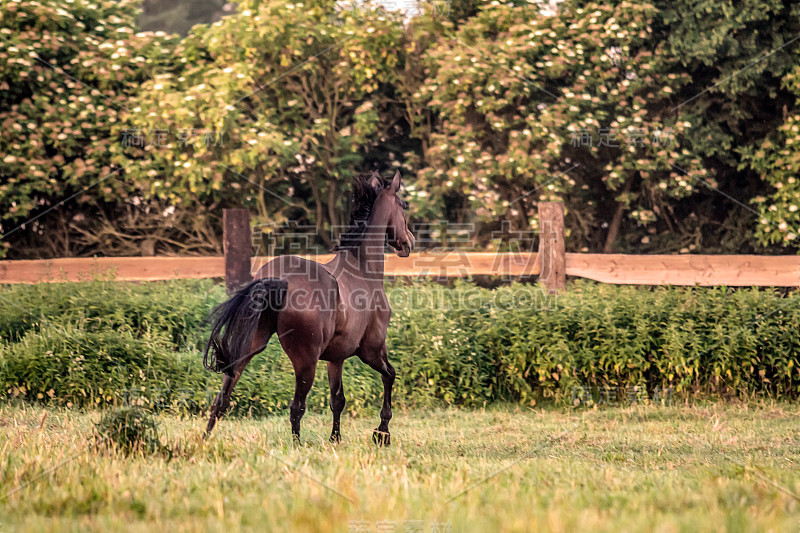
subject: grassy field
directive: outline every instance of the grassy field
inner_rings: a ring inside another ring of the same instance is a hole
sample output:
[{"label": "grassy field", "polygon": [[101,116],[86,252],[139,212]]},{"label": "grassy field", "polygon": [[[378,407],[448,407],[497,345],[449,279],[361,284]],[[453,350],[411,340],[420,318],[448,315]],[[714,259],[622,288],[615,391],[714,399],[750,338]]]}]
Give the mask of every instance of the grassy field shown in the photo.
[{"label": "grassy field", "polygon": [[348,417],[343,423],[343,442],[336,446],[328,443],[330,416],[310,413],[303,421],[303,445],[292,446],[286,417],[222,419],[209,443],[199,439],[204,419],[159,415],[165,442],[175,450],[171,461],[159,455],[124,456],[120,452],[89,448],[90,436],[101,413],[13,406],[0,406],[0,532],[61,530],[190,531],[425,531],[799,531],[800,518],[800,421],[796,404],[758,404],[663,407],[636,406],[590,410],[497,408],[482,410],[395,411],[392,448],[374,448],[370,439],[377,416]]}]

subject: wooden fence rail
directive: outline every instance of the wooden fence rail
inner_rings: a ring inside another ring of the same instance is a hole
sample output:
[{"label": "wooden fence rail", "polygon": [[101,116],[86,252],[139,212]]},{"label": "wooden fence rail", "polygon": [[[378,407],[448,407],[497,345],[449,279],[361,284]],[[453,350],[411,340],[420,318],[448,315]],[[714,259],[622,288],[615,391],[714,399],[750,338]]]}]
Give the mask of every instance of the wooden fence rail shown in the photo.
[{"label": "wooden fence rail", "polygon": [[[540,238],[539,253],[495,253],[456,251],[412,254],[410,258],[400,258],[393,254],[386,254],[385,273],[390,276],[462,277],[471,275],[516,276],[537,276],[552,291],[564,290],[566,275],[580,277],[606,283],[642,285],[763,286],[800,287],[800,256],[710,255],[641,255],[564,253],[563,212],[561,205],[556,203],[540,203]],[[249,257],[250,228],[246,212],[225,213],[225,256],[207,257],[161,257],[71,258],[43,260],[0,261],[0,284],[81,281],[107,276],[122,281],[146,281],[176,279],[226,278],[228,289],[234,288],[249,279],[252,274],[271,257]],[[307,257],[322,262],[330,260],[332,255]]]},{"label": "wooden fence rail", "polygon": [[[613,254],[588,254],[566,253],[566,275],[592,279],[603,283],[640,285],[763,286],[800,287],[800,256],[759,256],[739,255],[721,256],[699,255],[658,255],[648,256]],[[57,259],[50,260],[0,261],[0,284],[85,281],[99,277],[110,277],[122,281],[147,281],[177,279],[225,278],[225,260],[223,256],[209,257],[145,257]],[[392,276],[462,277],[472,275],[516,276],[537,275],[541,272],[536,260],[537,254],[508,254],[451,252],[447,253],[420,253],[404,259],[391,254],[386,255],[386,274]],[[272,257],[255,257],[251,260],[253,272]],[[305,256],[323,262],[333,256]]]}]

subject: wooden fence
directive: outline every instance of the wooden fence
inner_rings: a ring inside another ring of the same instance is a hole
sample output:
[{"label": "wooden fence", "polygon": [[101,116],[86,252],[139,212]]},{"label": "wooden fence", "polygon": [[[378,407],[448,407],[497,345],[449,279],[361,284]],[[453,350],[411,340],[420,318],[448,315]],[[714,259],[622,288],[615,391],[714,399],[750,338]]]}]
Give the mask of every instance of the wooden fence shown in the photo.
[{"label": "wooden fence", "polygon": [[[603,283],[646,285],[684,285],[769,286],[792,287],[800,286],[800,256],[710,255],[656,255],[580,254],[564,252],[563,209],[560,203],[539,203],[540,241],[538,253],[482,253],[459,251],[412,254],[410,258],[400,258],[393,254],[386,254],[385,273],[391,276],[463,277],[470,275],[517,276],[537,276],[552,291],[564,290],[566,275],[592,279]],[[270,257],[250,257],[250,231],[248,213],[243,210],[229,210],[225,215],[224,257],[134,257],[112,258],[71,258],[43,260],[0,261],[0,283],[28,283],[78,281],[107,276],[124,281],[141,281],[200,278],[225,278],[230,289],[244,282]],[[331,255],[308,257],[324,263]]]}]

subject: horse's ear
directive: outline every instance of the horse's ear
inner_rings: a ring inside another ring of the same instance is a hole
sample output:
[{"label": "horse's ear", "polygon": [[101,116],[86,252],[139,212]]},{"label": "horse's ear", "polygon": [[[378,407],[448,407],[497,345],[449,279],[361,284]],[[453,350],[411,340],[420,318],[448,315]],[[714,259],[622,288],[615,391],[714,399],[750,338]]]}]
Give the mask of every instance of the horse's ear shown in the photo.
[{"label": "horse's ear", "polygon": [[373,171],[368,183],[369,183],[371,187],[377,191],[381,189],[383,185],[383,183],[378,172],[377,171]]},{"label": "horse's ear", "polygon": [[399,170],[398,170],[394,176],[392,181],[391,186],[392,189],[395,193],[399,191],[401,183],[401,176]]}]

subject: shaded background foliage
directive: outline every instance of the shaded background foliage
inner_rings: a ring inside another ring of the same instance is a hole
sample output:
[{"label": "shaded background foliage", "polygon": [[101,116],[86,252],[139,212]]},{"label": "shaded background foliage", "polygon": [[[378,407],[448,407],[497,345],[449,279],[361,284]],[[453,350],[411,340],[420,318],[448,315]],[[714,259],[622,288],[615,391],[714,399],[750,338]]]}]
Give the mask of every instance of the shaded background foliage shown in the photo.
[{"label": "shaded background foliage", "polygon": [[[422,2],[419,15],[409,21],[374,4],[353,4],[323,0],[295,3],[249,0],[234,6],[213,0],[124,2],[89,0],[2,0],[0,111],[0,215],[2,251],[9,258],[100,255],[219,254],[221,208],[247,205],[261,224],[296,223],[316,228],[320,246],[328,248],[346,217],[349,176],[367,168],[404,170],[413,220],[476,223],[476,247],[502,246],[515,231],[536,231],[536,203],[541,200],[563,200],[567,208],[567,246],[571,251],[762,253],[796,250],[800,210],[800,186],[797,182],[799,6],[789,0],[594,2],[571,0],[544,7],[535,3],[462,0]],[[603,129],[615,130],[616,146],[599,145]],[[655,133],[670,132],[670,144],[653,142]],[[644,142],[630,141],[644,132]]]}]

